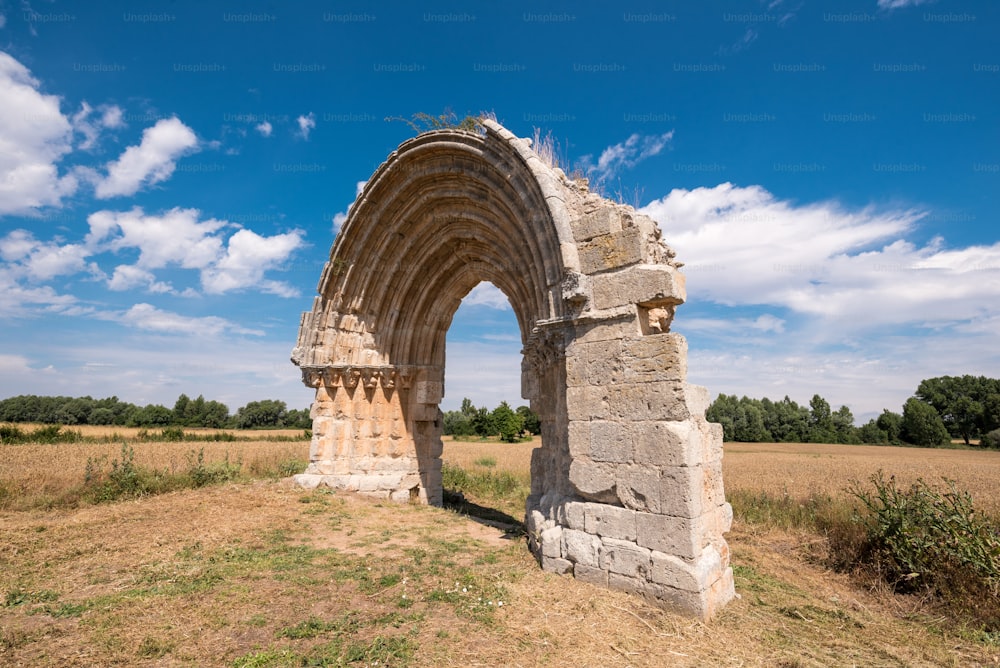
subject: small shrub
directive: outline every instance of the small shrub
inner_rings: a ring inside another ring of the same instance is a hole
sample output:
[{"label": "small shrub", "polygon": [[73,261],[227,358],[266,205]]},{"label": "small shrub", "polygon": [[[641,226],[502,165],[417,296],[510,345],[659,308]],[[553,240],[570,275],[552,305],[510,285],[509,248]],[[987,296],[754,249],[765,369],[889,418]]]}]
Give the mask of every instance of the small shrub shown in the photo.
[{"label": "small shrub", "polygon": [[238,478],[242,467],[242,462],[230,463],[227,451],[223,462],[218,462],[214,464],[205,464],[203,448],[196,453],[192,450],[187,454],[188,468],[187,472],[194,487],[202,487],[209,484],[225,482]]},{"label": "small shrub", "polygon": [[99,503],[135,498],[161,493],[181,486],[176,478],[157,471],[144,469],[134,463],[134,449],[123,442],[119,459],[112,460],[110,470],[105,471],[103,465],[105,458],[88,458],[85,471],[83,495],[92,502]]},{"label": "small shrub", "polygon": [[1000,449],[1000,428],[986,433],[981,440],[981,446],[996,449]]},{"label": "small shrub", "polygon": [[900,592],[924,592],[990,630],[1000,629],[1000,535],[994,525],[973,508],[971,495],[958,489],[953,481],[946,481],[947,491],[939,492],[920,479],[908,489],[898,488],[893,477],[885,479],[881,471],[871,477],[873,491],[854,486],[851,491],[868,512],[857,519],[858,530],[831,534],[831,551],[836,562],[842,566],[859,562]]},{"label": "small shrub", "polygon": [[24,442],[24,432],[18,427],[14,425],[2,424],[4,425],[0,425],[0,444],[11,444]]},{"label": "small shrub", "polygon": [[171,442],[185,441],[185,433],[181,427],[166,427],[161,430],[160,436],[156,439]]}]

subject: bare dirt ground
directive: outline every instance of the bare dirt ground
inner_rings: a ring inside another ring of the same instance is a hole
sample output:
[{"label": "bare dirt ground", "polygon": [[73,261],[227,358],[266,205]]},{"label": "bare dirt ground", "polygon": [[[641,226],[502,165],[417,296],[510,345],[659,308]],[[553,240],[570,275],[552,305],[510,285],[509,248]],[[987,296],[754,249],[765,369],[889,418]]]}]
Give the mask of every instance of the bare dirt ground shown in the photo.
[{"label": "bare dirt ground", "polygon": [[0,512],[0,666],[131,666],[441,665],[450,666],[847,666],[1000,665],[1000,649],[961,638],[941,622],[911,616],[907,601],[859,589],[844,576],[830,572],[809,560],[811,536],[757,530],[737,523],[729,537],[740,597],[708,625],[673,615],[624,593],[612,592],[540,571],[522,541],[447,510],[375,502],[344,493],[307,492],[281,481],[221,485],[132,501],[73,509]]}]

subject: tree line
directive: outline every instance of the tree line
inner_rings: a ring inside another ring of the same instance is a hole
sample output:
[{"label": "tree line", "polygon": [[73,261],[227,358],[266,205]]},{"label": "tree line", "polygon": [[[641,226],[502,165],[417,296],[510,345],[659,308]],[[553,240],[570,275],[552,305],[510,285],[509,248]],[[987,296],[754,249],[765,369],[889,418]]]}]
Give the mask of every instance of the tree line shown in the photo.
[{"label": "tree line", "polygon": [[819,395],[814,395],[807,406],[801,406],[787,396],[779,401],[720,394],[707,410],[707,420],[722,424],[725,441],[910,445],[933,447],[949,444],[952,439],[961,439],[967,444],[978,438],[984,447],[1000,448],[1000,379],[967,375],[959,377],[945,376],[922,380],[914,395],[904,403],[901,414],[885,409],[882,414],[859,427],[854,426],[854,417],[847,406],[832,412],[829,402]]},{"label": "tree line", "polygon": [[72,426],[81,425],[101,425],[143,427],[199,427],[249,429],[258,428],[283,428],[308,429],[313,425],[307,409],[288,409],[285,402],[278,400],[251,401],[231,415],[228,406],[218,401],[205,400],[201,394],[193,400],[185,394],[180,394],[172,409],[158,404],[140,406],[119,400],[116,396],[106,398],[23,395],[0,400],[0,422],[29,422]]},{"label": "tree line", "polygon": [[460,410],[443,412],[443,434],[461,437],[477,436],[484,438],[497,436],[504,442],[518,442],[525,432],[535,435],[541,434],[541,426],[538,416],[527,406],[519,406],[515,411],[504,401],[491,411],[485,407],[476,408],[469,398],[463,398]]}]

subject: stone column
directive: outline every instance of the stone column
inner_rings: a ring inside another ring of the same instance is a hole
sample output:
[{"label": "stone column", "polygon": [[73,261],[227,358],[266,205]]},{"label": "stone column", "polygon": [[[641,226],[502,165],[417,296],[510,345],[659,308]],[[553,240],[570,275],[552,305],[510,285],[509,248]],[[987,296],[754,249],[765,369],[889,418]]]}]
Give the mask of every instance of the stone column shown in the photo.
[{"label": "stone column", "polygon": [[441,396],[441,370],[437,368],[345,366],[304,367],[303,378],[306,384],[316,388],[316,397],[311,410],[313,426],[309,468],[294,479],[302,486],[312,488],[322,484],[398,501],[417,501],[437,505],[441,504],[441,444],[438,406]]}]

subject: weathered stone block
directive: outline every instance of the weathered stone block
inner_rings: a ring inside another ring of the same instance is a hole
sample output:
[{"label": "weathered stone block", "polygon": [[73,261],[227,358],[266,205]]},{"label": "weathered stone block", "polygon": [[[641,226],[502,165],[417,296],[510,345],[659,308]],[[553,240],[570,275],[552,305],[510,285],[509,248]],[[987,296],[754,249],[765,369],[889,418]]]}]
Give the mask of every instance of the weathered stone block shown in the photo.
[{"label": "weathered stone block", "polygon": [[677,383],[684,383],[687,373],[687,343],[683,336],[675,332],[654,336],[649,336],[622,342],[622,354],[625,364],[624,379],[629,382],[643,383],[648,382],[673,381]]},{"label": "weathered stone block", "polygon": [[564,507],[567,528],[581,531],[585,530],[585,512],[589,504],[584,502],[567,502]]},{"label": "weathered stone block", "polygon": [[651,581],[678,589],[698,593],[707,590],[723,573],[721,556],[714,546],[710,545],[703,549],[699,558],[693,561],[681,559],[674,555],[667,554],[654,550],[651,554]]},{"label": "weathered stone block", "polygon": [[710,617],[706,592],[692,592],[679,589],[653,582],[646,582],[645,587],[645,593],[647,598],[657,605],[677,612],[706,620]]},{"label": "weathered stone block", "polygon": [[627,425],[619,422],[597,421],[586,422],[579,421],[569,423],[569,450],[571,455],[588,457],[592,460],[598,462],[624,463],[630,461],[632,454],[631,434]]},{"label": "weathered stone block", "polygon": [[661,482],[659,470],[653,466],[636,464],[619,466],[616,472],[616,492],[619,500],[627,508],[644,512],[659,513],[661,509]]},{"label": "weathered stone block", "polygon": [[563,528],[560,526],[555,526],[541,531],[541,546],[543,556],[548,557],[557,558],[562,556],[562,538]]},{"label": "weathered stone block", "polygon": [[595,211],[578,217],[571,222],[575,241],[586,241],[598,236],[605,235],[622,231],[621,220],[617,211],[610,207],[601,207]]},{"label": "weathered stone block", "polygon": [[639,546],[632,542],[609,538],[602,538],[602,544],[599,551],[599,565],[610,572],[637,578],[646,579],[650,572],[650,550]]},{"label": "weathered stone block", "polygon": [[440,403],[443,396],[443,383],[436,381],[417,381],[414,388],[416,401],[419,404],[434,404],[435,406]]},{"label": "weathered stone block", "polygon": [[671,515],[688,518],[698,518],[708,509],[704,503],[703,470],[701,466],[689,466],[687,467],[669,467],[662,469],[659,489],[660,495],[660,508],[668,510]]},{"label": "weathered stone block", "polygon": [[696,520],[659,514],[636,513],[635,518],[638,535],[637,543],[641,546],[688,559],[693,559],[700,553],[702,546],[700,527]]},{"label": "weathered stone block", "polygon": [[[602,419],[615,419],[633,421],[648,421],[663,420],[684,421],[690,417],[680,384],[672,382],[646,382],[633,384],[623,384],[606,388],[606,396],[602,397],[601,406],[605,415],[610,416]],[[595,400],[591,407],[598,406]],[[587,388],[591,389],[605,389],[605,388]]]},{"label": "weathered stone block", "polygon": [[574,570],[574,564],[566,559],[549,557],[543,555],[541,562],[542,569],[548,572],[552,572],[561,575],[568,574],[572,574]]},{"label": "weathered stone block", "polygon": [[607,309],[625,305],[662,300],[673,300],[675,304],[685,301],[686,295],[683,278],[676,269],[663,265],[637,265],[615,272],[609,272],[593,277],[592,286],[594,309]]},{"label": "weathered stone block", "polygon": [[635,511],[615,506],[603,504],[589,504],[585,511],[585,530],[589,533],[605,537],[629,541],[635,541],[637,528]]},{"label": "weathered stone block", "polygon": [[635,228],[628,228],[621,231],[596,237],[586,242],[577,244],[581,270],[588,275],[637,263],[642,260],[642,236],[639,230]]},{"label": "weathered stone block", "polygon": [[570,466],[569,482],[580,496],[589,500],[606,503],[616,501],[614,469],[613,465],[595,462],[580,457],[574,458]]},{"label": "weathered stone block", "polygon": [[685,400],[692,417],[703,419],[707,410],[711,403],[710,395],[708,389],[704,387],[685,383],[684,388]]},{"label": "weathered stone block", "polygon": [[562,534],[563,542],[563,555],[572,562],[592,567],[599,567],[599,550],[602,543],[600,538],[584,531],[572,529],[565,529]]},{"label": "weathered stone block", "polygon": [[606,588],[608,587],[608,571],[600,568],[596,568],[577,563],[573,566],[573,572],[576,579],[585,582]]},{"label": "weathered stone block", "polygon": [[692,466],[700,463],[702,451],[701,433],[688,421],[644,421],[632,423],[631,428],[634,447],[633,461],[656,466]]},{"label": "weathered stone block", "polygon": [[567,413],[570,421],[606,420],[613,418],[608,402],[611,388],[588,386],[582,387],[567,387],[566,391],[567,397]]},{"label": "weathered stone block", "polygon": [[628,576],[616,573],[609,573],[608,587],[611,589],[644,596],[646,591],[647,581],[643,579]]}]

